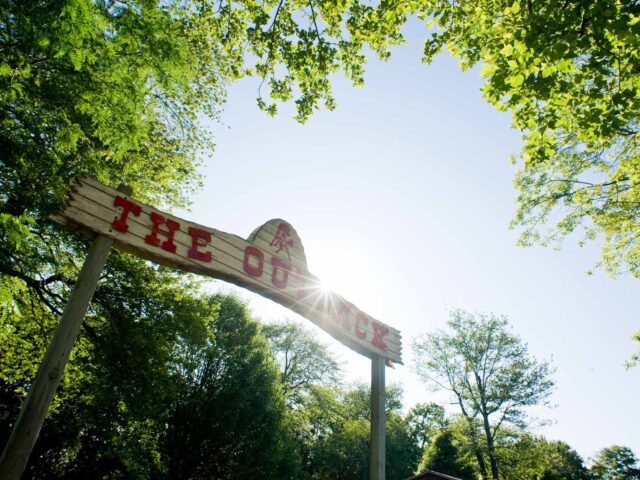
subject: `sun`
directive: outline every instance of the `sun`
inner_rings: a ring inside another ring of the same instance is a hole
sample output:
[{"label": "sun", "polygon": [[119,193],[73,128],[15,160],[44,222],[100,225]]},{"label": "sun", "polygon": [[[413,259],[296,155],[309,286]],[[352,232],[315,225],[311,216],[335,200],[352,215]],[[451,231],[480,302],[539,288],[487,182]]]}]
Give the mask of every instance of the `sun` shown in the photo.
[{"label": "sun", "polygon": [[330,296],[332,292],[332,290],[328,282],[321,279],[318,285],[318,289],[320,292],[322,296]]}]

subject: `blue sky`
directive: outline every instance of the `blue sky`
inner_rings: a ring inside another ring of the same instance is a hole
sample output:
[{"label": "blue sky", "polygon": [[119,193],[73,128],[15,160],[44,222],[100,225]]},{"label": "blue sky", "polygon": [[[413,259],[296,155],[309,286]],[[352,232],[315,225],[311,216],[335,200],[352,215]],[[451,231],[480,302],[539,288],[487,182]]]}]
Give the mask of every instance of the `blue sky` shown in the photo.
[{"label": "blue sky", "polygon": [[[622,364],[640,346],[629,338],[640,326],[639,281],[626,276],[613,280],[600,273],[585,275],[599,257],[597,246],[579,248],[570,239],[561,250],[516,247],[518,233],[507,228],[515,210],[514,168],[508,157],[519,150],[519,134],[510,128],[510,115],[496,111],[481,98],[478,70],[462,73],[454,60],[442,55],[434,65],[420,64],[419,32],[413,32],[411,44],[396,50],[390,63],[370,62],[365,87],[356,89],[339,77],[334,85],[338,106],[336,112],[319,111],[304,126],[296,123],[289,105],[273,120],[258,110],[255,102],[258,81],[250,78],[232,86],[221,122],[212,125],[218,149],[205,156],[205,186],[194,199],[192,211],[180,215],[199,223],[245,237],[270,218],[284,218],[296,228],[305,247],[310,271],[367,313],[399,329],[403,335],[405,365],[387,372],[388,383],[400,383],[405,391],[405,405],[446,398],[427,389],[412,372],[411,340],[445,325],[449,310],[459,308],[505,315],[535,357],[552,360],[557,369],[553,408],[533,412],[555,423],[538,431],[549,438],[564,440],[588,459],[600,448],[614,444],[628,445],[640,456],[640,368],[626,371]],[[337,343],[307,322],[341,359],[348,380],[369,381],[369,361]],[[249,300],[255,314],[266,320],[297,316],[269,301],[218,281],[214,287],[238,292]]]}]

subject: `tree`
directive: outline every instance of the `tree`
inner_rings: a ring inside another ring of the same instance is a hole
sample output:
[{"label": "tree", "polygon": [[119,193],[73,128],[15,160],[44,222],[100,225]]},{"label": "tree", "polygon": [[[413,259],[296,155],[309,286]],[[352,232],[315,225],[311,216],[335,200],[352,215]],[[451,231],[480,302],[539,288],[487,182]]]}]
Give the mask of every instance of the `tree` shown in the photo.
[{"label": "tree", "polygon": [[[530,434],[519,429],[503,428],[495,439],[496,454],[500,468],[500,480],[592,480],[579,454],[563,441],[549,441],[543,437]],[[419,471],[433,470],[465,479],[476,479],[478,475],[477,463],[475,460],[474,445],[469,433],[468,425],[465,418],[460,416],[449,417],[447,427],[438,431],[432,438],[420,464]],[[487,456],[486,447],[481,454]]]},{"label": "tree", "polygon": [[[640,152],[638,141],[640,122],[640,50],[637,39],[640,32],[640,8],[635,1],[600,0],[594,1],[568,0],[564,2],[520,0],[505,2],[490,0],[432,0],[425,3],[421,15],[438,28],[425,42],[425,61],[430,62],[444,47],[459,58],[464,70],[481,63],[481,74],[486,80],[483,90],[485,98],[497,108],[512,111],[514,126],[523,133],[524,146],[517,159],[520,169],[516,176],[519,206],[513,225],[524,228],[521,243],[545,242],[559,239],[582,227],[587,240],[598,238],[603,241],[602,266],[612,274],[626,270],[640,278],[640,244],[637,233],[640,226]],[[541,233],[540,228],[546,222],[555,222],[548,233]]]},{"label": "tree", "polygon": [[398,412],[392,412],[387,418],[385,430],[386,432],[386,447],[385,451],[386,461],[386,477],[390,480],[394,479],[401,480],[405,480],[415,472],[419,463],[422,451],[414,436],[409,424],[409,417],[403,416]]},{"label": "tree", "polygon": [[299,405],[309,393],[309,388],[313,385],[321,385],[329,387],[337,385],[340,373],[339,365],[325,345],[319,342],[311,332],[298,324],[289,321],[264,324],[263,331],[280,366],[282,387],[284,396],[291,405]]},{"label": "tree", "polygon": [[448,323],[449,331],[439,331],[420,337],[414,341],[413,349],[416,360],[416,371],[424,381],[437,388],[448,390],[468,423],[470,436],[473,443],[481,475],[486,478],[487,474],[476,429],[476,418],[480,421],[489,460],[491,475],[494,480],[499,479],[499,468],[495,443],[497,437],[504,425],[524,426],[526,422],[525,407],[547,403],[554,384],[551,378],[552,368],[547,362],[539,362],[530,356],[526,345],[516,336],[510,332],[506,318],[483,314],[471,314],[460,310],[452,311]]},{"label": "tree", "polygon": [[[132,478],[148,476],[163,469],[162,457],[159,442],[166,420],[168,409],[176,394],[175,348],[178,343],[205,341],[208,323],[216,316],[217,306],[211,305],[197,293],[198,284],[162,267],[148,268],[142,260],[113,252],[103,273],[103,280],[95,294],[91,310],[83,326],[83,334],[75,346],[56,401],[44,425],[24,478],[65,478],[81,472],[88,477],[99,478],[110,475],[117,470]],[[27,305],[0,324],[3,330],[10,331],[9,342],[3,343],[0,380],[9,387],[15,399],[20,392],[28,391],[32,376],[57,320],[46,308],[33,312]],[[0,422],[5,441],[18,412],[17,408]]]},{"label": "tree", "polygon": [[[348,390],[331,390],[324,387],[314,387],[310,397],[302,409],[296,411],[297,415],[307,414],[309,434],[306,438],[306,477],[317,480],[360,479],[364,480],[368,478],[369,470],[370,414],[370,389],[362,384]],[[401,403],[401,391],[398,387],[390,386],[386,392],[388,401],[386,405],[386,473],[389,480],[402,480],[412,475],[419,461],[421,452],[411,432],[407,418],[400,415]]]},{"label": "tree", "polygon": [[445,412],[443,407],[432,402],[433,403],[419,403],[410,410],[407,416],[407,421],[414,441],[419,447],[421,451],[430,443],[432,437],[440,430],[445,428],[448,422],[445,419]]},{"label": "tree", "polygon": [[588,472],[580,455],[566,443],[557,441],[551,442],[542,437],[535,436],[528,433],[506,428],[497,440],[496,451],[501,467],[501,475],[506,480],[590,480]]},{"label": "tree", "polygon": [[542,478],[541,480],[589,480],[589,474],[580,455],[566,443],[559,441],[553,442],[546,442],[546,447],[544,450],[545,466]]},{"label": "tree", "polygon": [[471,480],[478,477],[473,465],[464,456],[462,447],[451,429],[444,429],[435,434],[431,442],[425,452],[419,467],[417,471],[422,472],[427,470],[431,470],[465,480]]},{"label": "tree", "polygon": [[629,447],[614,445],[610,447],[604,448],[598,452],[590,469],[592,474],[596,480],[629,480],[640,479],[640,469],[638,465],[638,459]]},{"label": "tree", "polygon": [[315,442],[312,454],[313,461],[310,478],[326,480],[334,479],[339,480],[347,480],[351,479],[364,480],[368,477],[368,451],[370,428],[366,420],[359,418],[352,418],[344,417],[340,428],[333,431],[329,434],[320,438]]},{"label": "tree", "polygon": [[277,368],[270,353],[266,339],[261,335],[259,324],[250,317],[247,305],[234,297],[215,294],[210,300],[212,305],[220,304],[220,309],[212,329],[210,340],[202,345],[185,345],[181,352],[182,360],[180,365],[183,385],[172,410],[163,449],[168,458],[167,479],[247,478],[257,475],[264,478],[295,478],[298,468],[289,430],[288,421]]}]

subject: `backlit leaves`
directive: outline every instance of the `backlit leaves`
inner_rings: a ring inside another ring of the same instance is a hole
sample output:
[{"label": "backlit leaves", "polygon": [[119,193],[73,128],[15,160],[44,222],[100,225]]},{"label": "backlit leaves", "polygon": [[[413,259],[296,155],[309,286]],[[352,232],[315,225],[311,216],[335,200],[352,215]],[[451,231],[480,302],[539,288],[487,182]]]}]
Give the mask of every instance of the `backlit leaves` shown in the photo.
[{"label": "backlit leaves", "polygon": [[640,277],[640,246],[637,235],[640,226],[638,122],[640,111],[640,6],[635,2],[621,2],[613,0],[552,2],[519,0],[508,2],[491,0],[450,2],[445,0],[433,0],[425,3],[426,14],[434,19],[438,29],[425,42],[425,60],[429,61],[445,47],[461,60],[463,68],[482,63],[481,75],[487,80],[482,90],[486,99],[500,109],[512,111],[514,126],[523,133],[524,146],[517,160],[520,169],[516,177],[516,186],[519,191],[519,207],[513,225],[522,228],[522,244],[554,242],[580,229],[586,241],[597,239],[603,244],[602,265],[611,275],[626,271]]}]

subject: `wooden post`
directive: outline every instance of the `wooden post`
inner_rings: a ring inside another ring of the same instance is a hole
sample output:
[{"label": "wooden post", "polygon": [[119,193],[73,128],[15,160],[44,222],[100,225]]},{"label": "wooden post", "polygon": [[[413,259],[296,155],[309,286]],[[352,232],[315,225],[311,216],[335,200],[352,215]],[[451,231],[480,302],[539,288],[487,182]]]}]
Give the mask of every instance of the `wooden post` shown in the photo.
[{"label": "wooden post", "polygon": [[[109,237],[98,236],[89,251],[59,323],[53,339],[46,353],[35,380],[23,405],[15,425],[0,460],[0,480],[19,480],[25,468],[62,376],[71,351],[79,332],[113,241]],[[126,193],[130,195],[130,190]]]},{"label": "wooden post", "polygon": [[370,451],[370,480],[385,480],[385,425],[386,421],[385,408],[385,359],[380,356],[373,356],[372,361],[371,390],[371,428]]}]

